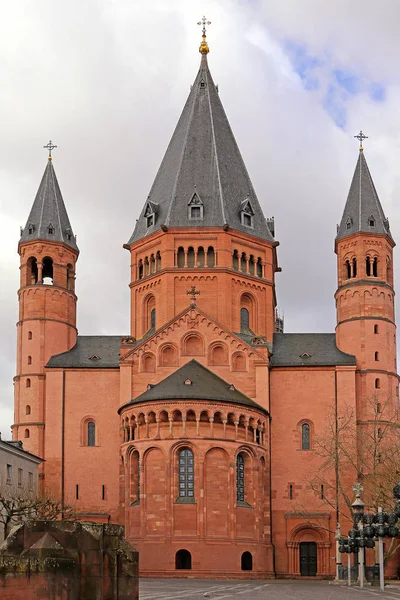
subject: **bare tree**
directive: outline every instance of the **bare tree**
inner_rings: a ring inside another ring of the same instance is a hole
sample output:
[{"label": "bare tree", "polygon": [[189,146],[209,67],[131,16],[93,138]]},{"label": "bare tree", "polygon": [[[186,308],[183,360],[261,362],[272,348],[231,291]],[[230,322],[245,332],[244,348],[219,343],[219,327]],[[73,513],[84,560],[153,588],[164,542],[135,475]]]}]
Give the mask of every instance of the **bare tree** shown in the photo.
[{"label": "bare tree", "polygon": [[69,519],[73,518],[73,510],[71,506],[63,506],[61,501],[57,497],[50,494],[40,494],[32,490],[22,489],[6,484],[0,483],[0,523],[4,529],[4,536],[7,537],[13,525],[33,519],[42,520],[56,520],[60,518]]}]

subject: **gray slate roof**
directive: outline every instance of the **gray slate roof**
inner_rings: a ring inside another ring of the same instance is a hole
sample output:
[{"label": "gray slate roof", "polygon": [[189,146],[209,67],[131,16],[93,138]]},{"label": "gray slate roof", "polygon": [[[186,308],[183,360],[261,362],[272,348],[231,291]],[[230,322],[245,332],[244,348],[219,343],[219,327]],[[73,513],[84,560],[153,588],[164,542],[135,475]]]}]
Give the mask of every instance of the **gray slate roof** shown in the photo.
[{"label": "gray slate roof", "polygon": [[119,368],[119,357],[121,341],[121,336],[78,336],[76,345],[70,350],[57,355],[52,356],[45,367],[52,368]]},{"label": "gray slate roof", "polygon": [[[250,398],[235,388],[230,390],[230,384],[205,367],[193,359],[161,381],[133,400],[128,404],[135,404],[150,401],[184,399],[217,401],[235,403],[265,410]],[[188,379],[193,383],[185,384]]]},{"label": "gray slate roof", "polygon": [[[385,216],[376,190],[367,164],[364,151],[360,150],[358,159],[341,222],[337,234],[336,239],[344,238],[358,232],[367,232],[381,234],[385,234],[391,236],[388,219]],[[372,215],[375,222],[374,226],[369,226],[369,220]],[[348,222],[350,225],[348,229]]]},{"label": "gray slate roof", "polygon": [[[37,240],[45,240],[61,242],[78,251],[78,249],[57,179],[52,160],[48,160],[41,182],[25,227],[20,238],[20,243]],[[52,225],[53,233],[49,233],[49,226]],[[33,231],[29,234],[30,226]]]},{"label": "gray slate roof", "polygon": [[[316,366],[355,365],[356,361],[355,356],[343,352],[336,347],[336,337],[334,333],[279,333],[274,335],[273,342],[273,355],[271,361],[271,367],[294,366]],[[301,356],[306,352],[309,356]]]},{"label": "gray slate roof", "polygon": [[[203,54],[199,71],[181,115],[134,231],[128,245],[154,232],[162,225],[173,227],[223,226],[227,224],[233,228],[267,240],[273,240],[224,110],[207,64],[207,56]],[[203,204],[204,218],[200,220],[190,220],[188,205],[195,191]],[[240,211],[247,196],[254,213],[254,230],[241,224]],[[147,227],[146,210],[156,212],[156,218],[153,226]]]}]

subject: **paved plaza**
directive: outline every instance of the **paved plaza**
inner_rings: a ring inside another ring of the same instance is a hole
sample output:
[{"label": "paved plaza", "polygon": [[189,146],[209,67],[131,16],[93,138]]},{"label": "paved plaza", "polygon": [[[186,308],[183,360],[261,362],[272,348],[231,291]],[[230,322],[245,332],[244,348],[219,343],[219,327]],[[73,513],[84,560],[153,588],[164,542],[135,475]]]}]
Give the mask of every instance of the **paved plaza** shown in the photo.
[{"label": "paved plaza", "polygon": [[331,585],[327,582],[311,581],[285,582],[261,581],[233,581],[184,579],[180,580],[141,579],[140,586],[140,600],[256,600],[358,600],[380,598],[387,600],[400,600],[400,586],[388,586],[384,592],[380,592],[379,588],[368,586],[362,590],[357,587],[350,588]]}]

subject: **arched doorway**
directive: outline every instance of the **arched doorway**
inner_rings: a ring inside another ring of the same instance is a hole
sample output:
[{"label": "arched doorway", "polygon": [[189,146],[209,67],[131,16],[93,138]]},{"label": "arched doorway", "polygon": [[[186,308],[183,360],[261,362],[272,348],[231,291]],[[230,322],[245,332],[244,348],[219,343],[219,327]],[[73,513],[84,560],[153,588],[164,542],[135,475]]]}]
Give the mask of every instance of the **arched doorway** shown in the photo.
[{"label": "arched doorway", "polygon": [[192,567],[191,558],[191,554],[188,550],[182,549],[178,551],[177,552],[175,558],[175,568],[178,570],[187,569],[185,570],[190,570]]},{"label": "arched doorway", "polygon": [[299,550],[300,554],[300,572],[301,576],[317,576],[317,544],[314,542],[301,542]]},{"label": "arched doorway", "polygon": [[252,554],[247,551],[242,554],[241,559],[241,570],[244,571],[252,571],[253,567],[253,563]]}]

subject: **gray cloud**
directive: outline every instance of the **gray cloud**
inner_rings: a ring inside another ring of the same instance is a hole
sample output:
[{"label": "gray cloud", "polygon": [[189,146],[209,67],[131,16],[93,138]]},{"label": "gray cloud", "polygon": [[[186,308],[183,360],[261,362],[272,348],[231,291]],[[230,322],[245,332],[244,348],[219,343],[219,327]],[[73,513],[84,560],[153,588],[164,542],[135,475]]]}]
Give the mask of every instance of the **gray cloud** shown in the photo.
[{"label": "gray cloud", "polygon": [[[278,301],[285,314],[285,331],[333,331],[335,323],[334,294],[336,283],[336,262],[332,246],[357,158],[357,143],[352,136],[362,127],[370,137],[366,146],[367,159],[395,238],[400,240],[399,205],[400,178],[397,167],[400,155],[400,86],[397,59],[400,49],[396,26],[400,16],[398,1],[338,0],[331,5],[314,0],[213,1],[193,1],[72,0],[63,4],[50,1],[9,3],[0,0],[0,111],[2,115],[0,155],[1,285],[0,429],[6,438],[12,418],[19,263],[16,249],[20,225],[24,225],[45,166],[46,156],[41,147],[51,137],[59,147],[55,152],[54,165],[81,252],[77,267],[78,327],[81,334],[121,334],[129,332],[129,254],[121,246],[129,238],[198,69],[200,29],[195,24],[204,10],[213,22],[209,31],[209,65],[266,216],[275,215],[281,273],[277,275]],[[347,119],[343,129],[337,127],[324,101],[335,68],[358,76],[364,82],[379,82],[385,89],[384,102],[374,102],[366,90],[339,98]],[[309,91],[286,50],[289,41],[321,61],[315,72],[319,86]]]}]

